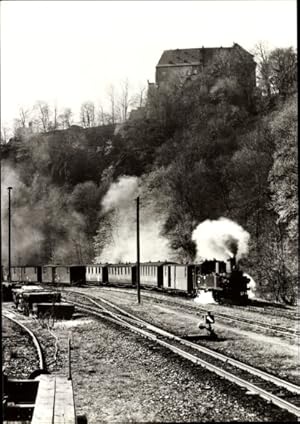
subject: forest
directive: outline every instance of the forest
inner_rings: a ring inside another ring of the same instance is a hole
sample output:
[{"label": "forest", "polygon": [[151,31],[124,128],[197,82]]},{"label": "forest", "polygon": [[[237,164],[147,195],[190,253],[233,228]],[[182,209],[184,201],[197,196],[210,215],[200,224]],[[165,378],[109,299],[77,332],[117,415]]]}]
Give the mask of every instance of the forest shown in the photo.
[{"label": "forest", "polygon": [[[119,115],[102,113],[102,121],[97,123],[91,103],[82,108],[82,125],[71,125],[69,110],[60,117],[63,126],[59,128],[42,113],[39,128],[25,119],[19,120],[13,137],[6,143],[1,142],[3,202],[2,222],[5,240],[7,224],[7,200],[4,188],[12,185],[12,254],[14,263],[92,263],[98,260],[108,260],[105,252],[110,252],[112,237],[120,254],[115,259],[125,260],[120,251],[122,243],[130,244],[129,237],[135,238],[134,230],[123,231],[130,219],[134,221],[136,192],[141,197],[141,225],[147,227],[144,245],[152,243],[159,256],[145,259],[192,261],[195,257],[195,245],[191,237],[196,226],[203,221],[227,218],[239,224],[250,234],[249,251],[240,261],[243,269],[255,279],[257,296],[290,304],[295,303],[297,296],[298,262],[297,61],[297,53],[291,48],[266,51],[260,46],[257,58],[257,88],[250,93],[245,86],[245,80],[231,70],[236,67],[243,68],[243,63],[233,63],[231,69],[218,59],[193,80],[182,85],[176,82],[166,88],[159,88],[140,101],[139,114],[130,115],[125,91]],[[111,188],[125,190],[114,206],[104,206]]]}]

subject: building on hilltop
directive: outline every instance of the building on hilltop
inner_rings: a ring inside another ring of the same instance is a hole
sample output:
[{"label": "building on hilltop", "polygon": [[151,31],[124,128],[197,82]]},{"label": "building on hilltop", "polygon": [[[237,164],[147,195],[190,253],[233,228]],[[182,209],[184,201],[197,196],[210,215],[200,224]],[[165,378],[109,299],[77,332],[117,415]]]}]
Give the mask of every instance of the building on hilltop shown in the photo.
[{"label": "building on hilltop", "polygon": [[156,72],[155,83],[157,87],[165,86],[175,80],[179,80],[183,84],[187,79],[191,79],[202,72],[206,68],[212,65],[215,60],[219,58],[228,63],[234,59],[241,60],[245,69],[246,67],[249,80],[249,84],[254,88],[256,85],[256,64],[252,55],[236,43],[234,43],[232,47],[204,48],[179,49],[173,50],[165,50],[162,55],[156,67]]},{"label": "building on hilltop", "polygon": [[185,84],[200,77],[205,70],[214,70],[218,67],[219,71],[213,76],[213,79],[236,77],[242,87],[248,99],[250,99],[256,84],[256,63],[253,55],[248,52],[235,42],[232,47],[202,48],[177,49],[173,50],[164,50],[156,67],[155,83],[148,83],[147,106],[132,111],[129,118],[132,120],[151,115],[151,110],[156,107],[154,104],[156,95],[161,90],[171,88],[175,85],[184,89]]}]

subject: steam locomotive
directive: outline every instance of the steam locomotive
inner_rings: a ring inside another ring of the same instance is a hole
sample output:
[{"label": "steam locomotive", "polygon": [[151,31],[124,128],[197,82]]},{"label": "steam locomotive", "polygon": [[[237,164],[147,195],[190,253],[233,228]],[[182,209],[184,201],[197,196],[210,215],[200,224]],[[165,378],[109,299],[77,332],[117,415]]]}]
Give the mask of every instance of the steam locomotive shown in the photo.
[{"label": "steam locomotive", "polygon": [[11,271],[11,282],[41,283],[57,285],[83,285],[89,284],[108,285],[123,287],[135,287],[139,278],[141,287],[151,289],[194,296],[203,291],[211,291],[214,299],[219,303],[226,302],[243,304],[247,303],[248,297],[247,293],[249,280],[237,266],[234,257],[225,262],[213,260],[192,264],[180,264],[172,262],[153,262],[141,263],[139,269],[135,263],[75,265],[18,266],[12,266]]}]

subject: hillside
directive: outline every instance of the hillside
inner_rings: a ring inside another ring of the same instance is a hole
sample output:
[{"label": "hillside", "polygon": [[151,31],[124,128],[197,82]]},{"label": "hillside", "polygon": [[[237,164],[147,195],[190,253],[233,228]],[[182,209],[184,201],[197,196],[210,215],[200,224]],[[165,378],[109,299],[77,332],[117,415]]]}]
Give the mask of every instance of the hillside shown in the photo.
[{"label": "hillside", "polygon": [[[257,282],[257,294],[268,298],[291,303],[295,301],[296,294],[298,259],[297,249],[298,241],[297,228],[298,216],[297,193],[297,108],[295,94],[275,95],[267,99],[255,92],[250,97],[236,79],[227,77],[217,78],[208,73],[182,87],[176,86],[152,93],[143,114],[129,120],[117,130],[112,125],[85,129],[77,126],[64,130],[45,133],[21,134],[2,147],[3,187],[12,186],[13,230],[13,262],[76,262],[89,263],[97,258],[101,259],[113,239],[122,261],[122,252],[133,248],[128,239],[134,236],[135,196],[139,193],[142,205],[141,224],[145,228],[144,249],[151,256],[151,243],[160,259],[193,260],[196,254],[192,234],[198,223],[223,217],[233,220],[244,228],[250,235],[249,253],[240,262]],[[111,198],[109,205],[103,201],[112,186],[116,197],[123,189],[121,197]],[[4,234],[8,217],[4,216]],[[8,202],[4,193],[3,203]]]}]

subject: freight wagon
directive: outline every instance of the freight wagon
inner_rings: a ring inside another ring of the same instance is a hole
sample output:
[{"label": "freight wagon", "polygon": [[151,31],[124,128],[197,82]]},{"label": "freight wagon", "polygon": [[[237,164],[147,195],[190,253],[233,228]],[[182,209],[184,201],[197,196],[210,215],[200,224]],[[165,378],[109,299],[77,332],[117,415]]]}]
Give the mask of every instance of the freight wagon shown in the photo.
[{"label": "freight wagon", "polygon": [[98,283],[98,284],[102,283],[104,284],[108,282],[108,269],[107,264],[91,264],[86,266],[86,271],[85,276],[86,282],[94,283]]},{"label": "freight wagon", "polygon": [[83,265],[47,265],[42,267],[42,275],[41,279],[43,283],[58,284],[56,285],[64,284],[68,285],[83,284],[86,282],[86,267]]},{"label": "freight wagon", "polygon": [[11,281],[14,282],[28,282],[32,283],[40,282],[41,280],[41,266],[35,266],[27,265],[25,266],[12,266],[11,269]]},{"label": "freight wagon", "polygon": [[134,264],[128,263],[126,264],[110,264],[107,266],[108,278],[108,283],[111,283],[121,285],[130,286],[136,284],[136,265]]}]

